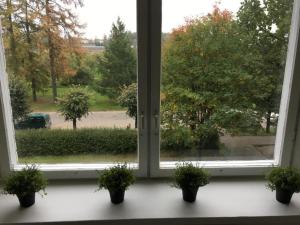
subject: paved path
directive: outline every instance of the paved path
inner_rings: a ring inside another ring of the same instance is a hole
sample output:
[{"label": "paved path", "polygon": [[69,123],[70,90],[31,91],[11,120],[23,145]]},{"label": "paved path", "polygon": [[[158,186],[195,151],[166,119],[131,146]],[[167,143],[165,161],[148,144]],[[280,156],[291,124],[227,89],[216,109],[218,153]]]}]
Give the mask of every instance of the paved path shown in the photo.
[{"label": "paved path", "polygon": [[240,156],[245,157],[244,160],[267,159],[272,159],[273,157],[275,141],[275,136],[231,136],[227,135],[221,137],[220,140],[226,147],[226,148],[231,150],[230,151],[228,157],[231,158],[234,156],[236,156],[238,160]]},{"label": "paved path", "polygon": [[[100,112],[90,112],[88,116],[77,122],[77,127],[80,128],[91,128],[100,127],[111,128],[115,127],[120,128],[125,128],[129,126],[134,129],[134,120],[128,116],[127,116],[125,111],[102,111]],[[72,127],[72,122],[70,121],[65,121],[64,119],[59,113],[55,112],[46,112],[48,115],[49,113],[52,123],[51,129],[52,128],[58,129],[56,128],[65,129],[71,129]]]}]

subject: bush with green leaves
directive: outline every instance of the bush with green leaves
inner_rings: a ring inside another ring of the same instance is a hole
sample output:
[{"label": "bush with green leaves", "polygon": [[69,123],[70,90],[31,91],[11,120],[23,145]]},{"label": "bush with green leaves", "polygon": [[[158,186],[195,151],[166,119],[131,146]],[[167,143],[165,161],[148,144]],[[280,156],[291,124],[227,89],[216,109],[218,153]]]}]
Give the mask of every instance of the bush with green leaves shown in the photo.
[{"label": "bush with green leaves", "polygon": [[276,168],[273,168],[271,172],[265,176],[268,182],[267,187],[273,191],[277,189],[277,188],[283,190],[294,192],[300,192],[300,172],[294,168],[285,168],[280,167]]},{"label": "bush with green leaves", "polygon": [[42,191],[42,194],[46,194],[45,189],[47,185],[47,181],[44,177],[42,173],[37,167],[36,165],[25,165],[27,166],[20,171],[15,171],[10,174],[4,181],[4,194],[9,194],[16,195],[20,197],[28,195],[33,193]]},{"label": "bush with green leaves", "polygon": [[135,178],[132,170],[128,168],[126,163],[124,164],[119,164],[108,169],[106,169],[100,174],[98,182],[99,188],[99,190],[105,188],[103,189],[114,190],[124,190],[128,189],[129,186],[135,182]]},{"label": "bush with green leaves", "polygon": [[248,134],[255,135],[260,131],[262,131],[262,127],[261,124],[263,115],[255,110],[253,109],[245,109],[239,110],[224,106],[217,109],[211,117],[210,121],[223,129],[226,133],[228,133],[232,135],[239,135],[244,133]]},{"label": "bush with green leaves", "polygon": [[16,131],[16,139],[18,155],[21,157],[28,156],[60,156],[67,155],[90,154],[123,154],[136,152],[137,146],[137,130],[123,129],[95,128],[93,129],[77,129],[79,130],[56,129],[20,130]]},{"label": "bush with green leaves", "polygon": [[196,149],[219,149],[219,141],[220,143],[219,133],[217,129],[215,127],[204,124],[203,124],[197,128],[194,132],[194,142],[196,146]]},{"label": "bush with green leaves", "polygon": [[[16,139],[18,155],[21,157],[34,156],[59,156],[85,154],[118,154],[135,153],[137,148],[137,131],[132,129],[104,128],[95,128],[91,129],[79,129],[75,130],[59,129],[46,129],[16,130]],[[195,146],[199,145],[199,137],[196,142],[189,129],[179,128],[172,130],[162,130],[161,135],[161,151],[171,151],[180,152],[195,148]],[[202,139],[203,141],[207,139]]]},{"label": "bush with green leaves", "polygon": [[195,188],[199,187],[204,186],[209,183],[210,177],[210,176],[207,171],[206,171],[202,168],[193,165],[192,163],[184,162],[185,163],[177,164],[174,174],[173,178],[174,180],[174,185],[175,187],[183,189],[188,188]]},{"label": "bush with green leaves", "polygon": [[85,86],[90,85],[93,81],[94,78],[92,74],[90,73],[89,73],[88,69],[84,68],[79,68],[76,72],[74,76],[63,79],[60,83],[60,84],[64,86],[75,85],[80,85]]},{"label": "bush with green leaves", "polygon": [[135,128],[137,128],[137,84],[135,83],[130,84],[132,85],[125,86],[121,89],[121,93],[119,97],[118,96],[118,101],[122,107],[126,107],[127,109],[127,114],[131,117],[135,119]]},{"label": "bush with green leaves", "polygon": [[26,117],[26,116],[30,111],[30,106],[28,102],[28,96],[29,96],[28,92],[28,88],[25,82],[22,78],[18,77],[10,77],[9,82],[9,88],[10,92],[11,104],[14,122],[16,122]]},{"label": "bush with green leaves", "polygon": [[192,133],[189,129],[182,127],[177,127],[175,128],[162,129],[161,132],[161,147],[162,151],[173,151],[180,152],[194,148],[193,147],[194,141]]},{"label": "bush with green leaves", "polygon": [[71,120],[73,123],[73,129],[76,129],[77,125],[77,120],[79,120],[83,117],[87,116],[89,111],[89,97],[85,90],[81,88],[79,87],[81,86],[73,86],[70,90],[63,98],[59,100],[59,110],[64,117],[66,121]]},{"label": "bush with green leaves", "polygon": [[196,129],[192,131],[191,129],[185,127],[177,126],[168,127],[161,130],[161,147],[162,151],[178,151],[176,152],[195,149],[193,150],[212,149],[219,149],[219,143],[220,143],[218,130],[214,127],[203,124]]}]

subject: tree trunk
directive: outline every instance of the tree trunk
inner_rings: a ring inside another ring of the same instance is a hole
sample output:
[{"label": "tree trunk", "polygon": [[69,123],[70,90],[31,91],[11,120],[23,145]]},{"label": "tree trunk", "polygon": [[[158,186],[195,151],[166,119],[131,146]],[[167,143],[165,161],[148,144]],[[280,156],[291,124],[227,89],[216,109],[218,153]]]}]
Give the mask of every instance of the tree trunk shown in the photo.
[{"label": "tree trunk", "polygon": [[266,133],[270,133],[271,119],[271,111],[269,110],[266,115]]},{"label": "tree trunk", "polygon": [[55,69],[55,53],[53,40],[49,22],[50,20],[50,13],[49,0],[46,0],[46,15],[48,24],[47,25],[47,34],[49,49],[50,68],[51,83],[52,87],[52,91],[53,101],[55,102],[57,99],[57,77]]},{"label": "tree trunk", "polygon": [[135,117],[135,128],[137,128],[137,117]]},{"label": "tree trunk", "polygon": [[8,14],[7,16],[9,24],[8,29],[10,40],[11,60],[12,58],[12,68],[14,75],[17,75],[18,71],[18,62],[16,54],[16,43],[14,33],[13,23],[12,18],[12,7],[11,0],[6,0]]},{"label": "tree trunk", "polygon": [[34,55],[33,57],[32,50],[32,42],[31,38],[29,22],[28,15],[28,5],[26,0],[25,3],[25,21],[26,37],[27,43],[29,47],[28,54],[28,60],[30,65],[28,71],[29,69],[29,76],[32,77],[31,79],[32,97],[34,102],[38,101],[37,100],[36,87],[37,89],[36,82],[35,73],[33,70],[33,64],[32,66]]},{"label": "tree trunk", "polygon": [[73,129],[76,130],[77,129],[77,125],[76,121],[77,123],[76,119],[71,120],[73,121]]},{"label": "tree trunk", "polygon": [[32,78],[31,83],[32,93],[33,101],[36,102],[37,101],[36,86],[36,82],[35,78]]}]

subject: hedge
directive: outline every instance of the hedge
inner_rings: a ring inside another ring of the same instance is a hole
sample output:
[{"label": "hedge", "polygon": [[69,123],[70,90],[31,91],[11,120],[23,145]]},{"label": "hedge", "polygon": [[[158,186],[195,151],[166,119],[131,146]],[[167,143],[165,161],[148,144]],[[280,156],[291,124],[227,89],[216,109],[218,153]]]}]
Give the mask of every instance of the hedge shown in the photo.
[{"label": "hedge", "polygon": [[[21,157],[30,156],[56,156],[67,155],[90,154],[117,154],[134,153],[137,149],[137,131],[130,129],[110,129],[98,128],[96,129],[61,130],[40,129],[34,130],[20,130],[16,131],[16,139],[18,155]],[[190,149],[195,149],[200,150],[204,148],[214,149],[218,148],[219,140],[218,133],[211,130],[203,130],[195,136],[188,129],[180,128],[169,130],[162,130],[161,135],[161,147],[162,151],[184,151]]]},{"label": "hedge", "polygon": [[48,155],[55,156],[66,155],[89,154],[119,154],[136,152],[137,146],[137,133],[135,130],[121,129],[89,129],[67,130],[57,130],[40,129],[36,130],[20,130],[16,132],[16,140],[19,157],[26,156],[44,156]]}]

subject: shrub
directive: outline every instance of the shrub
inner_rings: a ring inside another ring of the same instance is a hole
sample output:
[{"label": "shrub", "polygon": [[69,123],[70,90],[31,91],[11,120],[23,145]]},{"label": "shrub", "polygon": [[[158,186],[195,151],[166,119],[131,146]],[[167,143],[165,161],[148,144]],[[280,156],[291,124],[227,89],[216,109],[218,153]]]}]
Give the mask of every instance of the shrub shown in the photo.
[{"label": "shrub", "polygon": [[94,79],[93,75],[85,68],[79,68],[76,72],[74,76],[65,78],[62,78],[60,82],[60,85],[64,86],[77,85],[86,86],[92,84]]},{"label": "shrub", "polygon": [[101,128],[97,129],[89,129],[67,130],[24,130],[16,131],[16,138],[18,153],[19,156],[48,156],[46,155],[54,156],[67,155],[90,154],[122,154],[135,152],[137,148],[137,133],[135,130],[121,129],[108,129]]},{"label": "shrub", "polygon": [[174,175],[174,185],[175,187],[183,189],[188,188],[195,188],[199,187],[204,186],[209,183],[210,175],[203,169],[195,166],[194,167],[192,163],[185,163],[181,164],[177,164]]},{"label": "shrub", "polygon": [[161,132],[161,147],[162,151],[182,151],[194,149],[196,150],[207,149],[219,149],[219,134],[216,128],[207,126],[208,125],[204,125],[193,131],[187,128],[181,127],[163,129]]},{"label": "shrub", "polygon": [[30,107],[28,101],[28,96],[29,96],[28,92],[28,88],[25,81],[22,78],[18,77],[10,77],[9,84],[10,96],[11,100],[11,104],[14,122],[16,123],[17,121],[22,119],[26,117],[26,116],[30,111]]},{"label": "shrub", "polygon": [[123,164],[121,165],[119,164],[109,169],[104,170],[100,176],[99,177],[98,183],[99,187],[99,190],[103,188],[105,189],[112,190],[117,190],[121,189],[122,190],[126,190],[130,185],[134,183],[135,179],[134,174],[133,176],[133,171],[127,168],[127,164]]},{"label": "shrub", "polygon": [[195,134],[195,140],[196,148],[199,149],[219,149],[219,134],[217,129],[212,126],[204,125],[200,126],[202,127],[196,128],[198,129],[194,132]]},{"label": "shrub", "polygon": [[268,181],[267,187],[271,189],[273,191],[277,188],[293,192],[299,192],[300,190],[300,172],[293,168],[282,168],[278,167],[280,168],[275,168],[265,177]]},{"label": "shrub", "polygon": [[45,195],[45,189],[47,185],[47,182],[40,170],[38,170],[37,166],[33,165],[31,166],[27,166],[20,171],[15,171],[10,174],[10,176],[5,179],[4,184],[4,194],[11,194],[21,196],[19,197],[25,196],[32,193],[38,192],[42,190]]},{"label": "shrub", "polygon": [[[46,130],[48,129],[28,130],[16,130],[16,138],[18,153],[19,157],[34,156],[56,156],[67,155],[90,154],[123,154],[136,152],[137,146],[137,131],[129,129],[120,129],[97,128],[93,129],[63,130],[56,129]],[[193,149],[206,148],[218,149],[219,136],[214,132],[205,134],[203,129],[202,136],[194,136],[190,130],[185,128],[178,128],[174,129],[164,129],[161,133],[161,147],[162,151],[176,151],[178,152]]]},{"label": "shrub", "polygon": [[119,100],[118,101],[122,107],[127,107],[127,115],[135,119],[135,128],[137,128],[137,84],[135,83],[133,83],[130,85],[122,87],[120,95],[117,100]]},{"label": "shrub", "polygon": [[168,150],[175,151],[182,151],[190,149],[194,148],[193,147],[193,139],[191,131],[187,128],[177,127],[178,128],[170,129],[163,129],[161,132],[161,149],[164,151],[170,151]]}]

